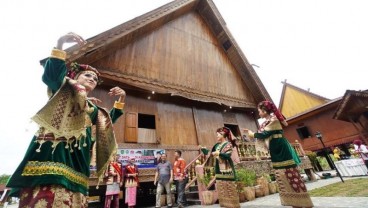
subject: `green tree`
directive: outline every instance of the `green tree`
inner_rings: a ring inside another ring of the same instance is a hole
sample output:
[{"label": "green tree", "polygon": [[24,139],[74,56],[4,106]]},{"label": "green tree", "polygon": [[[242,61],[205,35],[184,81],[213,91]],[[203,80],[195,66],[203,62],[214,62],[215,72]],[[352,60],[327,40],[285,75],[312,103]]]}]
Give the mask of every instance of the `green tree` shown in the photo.
[{"label": "green tree", "polygon": [[2,174],[1,176],[0,174],[0,184],[6,184],[11,175]]}]

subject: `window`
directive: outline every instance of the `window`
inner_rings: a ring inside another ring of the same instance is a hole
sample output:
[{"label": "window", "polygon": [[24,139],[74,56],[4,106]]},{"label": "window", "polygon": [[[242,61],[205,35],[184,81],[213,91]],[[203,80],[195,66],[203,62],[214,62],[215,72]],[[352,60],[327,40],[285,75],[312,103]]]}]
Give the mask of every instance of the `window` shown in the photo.
[{"label": "window", "polygon": [[155,129],[156,129],[155,124],[155,117],[154,115],[142,114],[138,114],[138,128]]},{"label": "window", "polygon": [[156,130],[155,115],[143,114],[138,113],[138,143],[155,143],[157,142],[156,135]]},{"label": "window", "polygon": [[303,126],[296,129],[296,130],[301,140],[302,139],[303,139],[311,137],[311,136],[307,127],[305,126]]},{"label": "window", "polygon": [[142,114],[134,112],[127,112],[126,115],[125,137],[125,142],[136,143],[157,143],[156,130],[155,115]]}]

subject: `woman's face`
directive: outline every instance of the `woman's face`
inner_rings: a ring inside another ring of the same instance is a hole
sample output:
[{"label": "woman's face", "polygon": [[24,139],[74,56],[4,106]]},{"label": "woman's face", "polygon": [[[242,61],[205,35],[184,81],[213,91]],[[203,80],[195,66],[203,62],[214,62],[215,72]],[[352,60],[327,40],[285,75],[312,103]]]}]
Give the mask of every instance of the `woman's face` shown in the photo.
[{"label": "woman's face", "polygon": [[260,108],[258,108],[258,112],[260,117],[263,118],[267,117],[269,114],[264,110]]},{"label": "woman's face", "polygon": [[217,140],[218,142],[222,142],[224,139],[223,133],[222,135],[220,132],[217,132]]},{"label": "woman's face", "polygon": [[85,87],[87,92],[92,92],[97,85],[98,79],[98,77],[94,72],[90,71],[85,71],[87,72],[81,72],[77,78],[76,81],[80,84]]}]

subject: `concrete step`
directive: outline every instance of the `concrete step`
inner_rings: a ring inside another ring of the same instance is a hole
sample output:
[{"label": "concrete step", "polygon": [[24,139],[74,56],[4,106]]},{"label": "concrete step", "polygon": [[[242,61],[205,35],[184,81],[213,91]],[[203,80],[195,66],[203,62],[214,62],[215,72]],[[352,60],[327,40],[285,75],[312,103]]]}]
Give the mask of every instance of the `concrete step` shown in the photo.
[{"label": "concrete step", "polygon": [[189,192],[194,191],[198,191],[198,186],[196,185],[194,186],[190,186],[189,188]]},{"label": "concrete step", "polygon": [[185,195],[187,199],[199,199],[198,191],[194,191],[190,192],[186,192]]},{"label": "concrete step", "polygon": [[201,205],[201,201],[198,199],[187,199],[187,204],[188,206]]}]

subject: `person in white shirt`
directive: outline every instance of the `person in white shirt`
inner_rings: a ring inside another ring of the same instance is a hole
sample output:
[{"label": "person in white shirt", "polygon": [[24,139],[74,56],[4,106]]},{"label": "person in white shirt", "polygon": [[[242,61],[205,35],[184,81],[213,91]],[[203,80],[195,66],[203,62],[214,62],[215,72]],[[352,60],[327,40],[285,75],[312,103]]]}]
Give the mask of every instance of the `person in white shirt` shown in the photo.
[{"label": "person in white shirt", "polygon": [[362,158],[364,162],[368,169],[368,151],[367,146],[363,144],[363,142],[359,139],[356,140],[355,139],[353,143],[354,145],[355,153],[360,157]]}]

